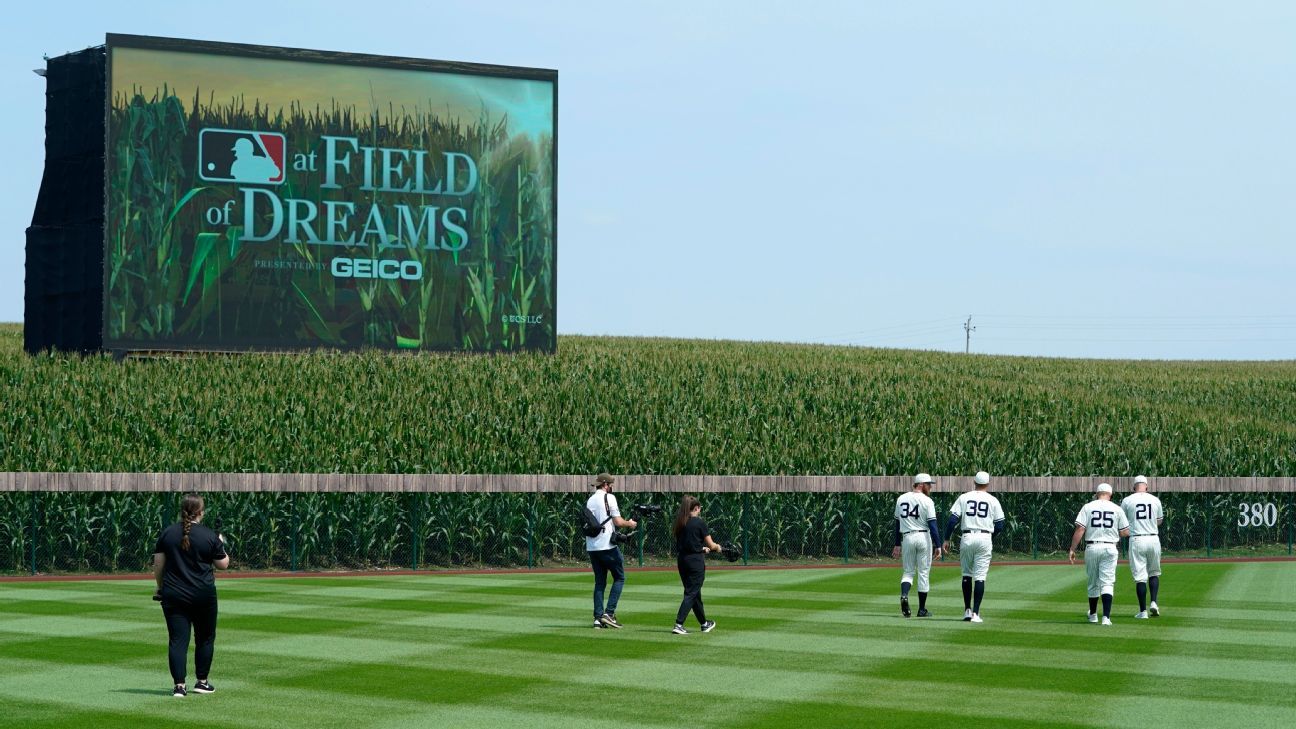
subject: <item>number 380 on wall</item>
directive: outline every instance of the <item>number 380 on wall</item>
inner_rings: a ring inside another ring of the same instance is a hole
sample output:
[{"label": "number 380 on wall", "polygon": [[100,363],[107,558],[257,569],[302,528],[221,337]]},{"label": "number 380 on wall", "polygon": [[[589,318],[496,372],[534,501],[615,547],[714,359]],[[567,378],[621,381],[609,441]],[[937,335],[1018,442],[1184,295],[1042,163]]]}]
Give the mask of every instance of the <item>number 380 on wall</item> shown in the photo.
[{"label": "number 380 on wall", "polygon": [[1242,528],[1251,527],[1274,527],[1278,520],[1278,509],[1274,503],[1248,503],[1244,502],[1239,504],[1239,517],[1237,525]]}]

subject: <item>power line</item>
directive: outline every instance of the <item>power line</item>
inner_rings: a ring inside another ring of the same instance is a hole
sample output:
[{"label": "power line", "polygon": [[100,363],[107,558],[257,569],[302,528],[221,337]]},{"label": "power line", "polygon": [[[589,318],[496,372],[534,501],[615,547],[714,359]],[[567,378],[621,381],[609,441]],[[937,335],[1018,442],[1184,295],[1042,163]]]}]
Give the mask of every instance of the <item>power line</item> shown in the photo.
[{"label": "power line", "polygon": [[933,319],[914,322],[891,324],[821,336],[814,339],[824,341],[846,339],[867,336],[888,334],[894,331],[928,326],[936,324],[951,324],[951,318],[947,317]]}]

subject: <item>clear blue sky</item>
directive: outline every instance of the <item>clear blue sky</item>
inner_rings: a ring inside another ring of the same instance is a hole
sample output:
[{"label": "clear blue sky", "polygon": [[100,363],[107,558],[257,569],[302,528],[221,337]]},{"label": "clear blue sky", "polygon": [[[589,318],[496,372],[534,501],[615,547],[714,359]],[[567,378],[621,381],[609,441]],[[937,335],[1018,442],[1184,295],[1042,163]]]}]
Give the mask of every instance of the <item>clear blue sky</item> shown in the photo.
[{"label": "clear blue sky", "polygon": [[963,350],[962,320],[972,313],[976,352],[1095,357],[1296,359],[1296,2],[1047,3],[667,2],[648,3],[182,2],[122,2],[25,3],[6,9],[6,42],[0,49],[8,169],[0,185],[0,321],[22,320],[23,242],[43,168],[44,81],[30,72],[49,56],[101,43],[106,31],[555,68],[560,71],[559,331],[568,333],[824,342]]}]

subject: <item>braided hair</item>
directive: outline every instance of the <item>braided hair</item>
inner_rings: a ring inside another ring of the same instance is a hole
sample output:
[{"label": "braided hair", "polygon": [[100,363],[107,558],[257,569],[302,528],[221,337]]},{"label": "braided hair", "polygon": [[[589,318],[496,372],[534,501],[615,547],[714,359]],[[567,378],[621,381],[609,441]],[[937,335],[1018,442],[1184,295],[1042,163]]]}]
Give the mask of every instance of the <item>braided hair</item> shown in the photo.
[{"label": "braided hair", "polygon": [[190,549],[190,531],[193,524],[202,516],[204,509],[204,502],[201,496],[191,493],[184,496],[181,507],[181,518],[183,522],[183,537],[181,541],[181,548],[187,551]]}]

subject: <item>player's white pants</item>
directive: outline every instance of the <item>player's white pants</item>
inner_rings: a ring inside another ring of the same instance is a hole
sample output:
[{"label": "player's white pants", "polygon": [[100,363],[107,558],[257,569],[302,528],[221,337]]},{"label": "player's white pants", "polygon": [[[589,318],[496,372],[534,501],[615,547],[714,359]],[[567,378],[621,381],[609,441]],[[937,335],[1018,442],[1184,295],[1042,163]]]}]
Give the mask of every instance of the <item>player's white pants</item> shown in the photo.
[{"label": "player's white pants", "polygon": [[1129,540],[1128,558],[1131,575],[1136,583],[1148,581],[1148,577],[1161,575],[1161,544],[1157,535],[1146,535],[1144,536],[1131,536]]},{"label": "player's white pants", "polygon": [[929,579],[933,550],[929,530],[920,532],[912,532],[903,536],[901,548],[902,570],[903,568],[902,582],[914,582],[915,573],[917,577],[917,590],[924,593],[929,591]]},{"label": "player's white pants", "polygon": [[1088,579],[1088,597],[1096,598],[1104,594],[1112,595],[1114,591],[1114,586],[1118,556],[1116,544],[1098,543],[1086,545],[1085,556],[1085,562]]},{"label": "player's white pants", "polygon": [[962,571],[962,576],[970,576],[976,581],[985,581],[987,576],[992,554],[992,542],[991,535],[986,533],[971,533],[962,535],[959,547]]}]

